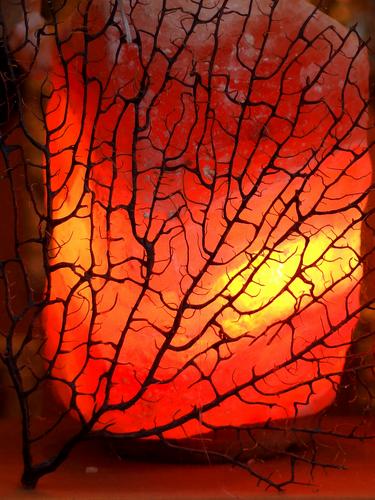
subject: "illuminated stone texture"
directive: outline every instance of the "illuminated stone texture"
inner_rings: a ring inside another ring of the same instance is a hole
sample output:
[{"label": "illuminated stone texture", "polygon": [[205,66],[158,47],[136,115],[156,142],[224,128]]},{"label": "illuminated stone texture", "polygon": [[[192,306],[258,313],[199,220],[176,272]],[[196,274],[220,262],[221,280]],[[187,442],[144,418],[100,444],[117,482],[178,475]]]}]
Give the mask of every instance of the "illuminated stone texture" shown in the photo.
[{"label": "illuminated stone texture", "polygon": [[47,337],[44,353],[55,390],[66,409],[93,429],[139,437],[161,434],[178,439],[225,425],[238,426],[282,418],[311,415],[332,404],[360,307],[359,296],[361,278],[360,227],[370,181],[370,163],[366,150],[366,112],[367,76],[366,53],[356,33],[350,33],[304,2],[237,1],[201,2],[167,1],[136,1],[128,19],[134,43],[119,38],[124,21],[119,11],[104,10],[98,0],[71,19],[74,34],[68,37],[61,27],[61,43],[56,46],[56,64],[51,79],[54,87],[47,109],[47,233],[51,235],[43,322]]}]

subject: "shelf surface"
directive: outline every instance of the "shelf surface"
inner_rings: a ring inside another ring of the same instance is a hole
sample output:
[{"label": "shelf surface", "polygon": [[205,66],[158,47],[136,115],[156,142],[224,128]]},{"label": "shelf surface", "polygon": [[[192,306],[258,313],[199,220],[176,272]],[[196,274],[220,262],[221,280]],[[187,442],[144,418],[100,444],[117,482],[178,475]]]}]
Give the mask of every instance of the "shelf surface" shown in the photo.
[{"label": "shelf surface", "polygon": [[[19,425],[14,421],[0,420],[0,499],[23,498],[36,499],[69,498],[143,500],[250,499],[274,498],[280,496],[281,500],[309,498],[340,499],[375,499],[375,440],[338,440],[332,437],[324,438],[320,445],[320,460],[342,466],[346,470],[315,468],[312,472],[311,465],[298,465],[298,472],[303,481],[312,484],[308,486],[296,485],[289,485],[283,494],[265,490],[265,484],[258,486],[256,480],[243,470],[227,465],[204,465],[157,463],[150,461],[140,461],[122,460],[103,442],[91,441],[80,444],[65,463],[54,473],[41,479],[36,490],[26,491],[20,488],[19,483],[22,468]],[[288,473],[289,467],[286,457],[277,457],[263,461],[264,473],[273,473],[275,480]],[[352,425],[352,417],[331,417],[338,426],[342,428]],[[370,421],[370,427],[375,429],[375,424]]]}]

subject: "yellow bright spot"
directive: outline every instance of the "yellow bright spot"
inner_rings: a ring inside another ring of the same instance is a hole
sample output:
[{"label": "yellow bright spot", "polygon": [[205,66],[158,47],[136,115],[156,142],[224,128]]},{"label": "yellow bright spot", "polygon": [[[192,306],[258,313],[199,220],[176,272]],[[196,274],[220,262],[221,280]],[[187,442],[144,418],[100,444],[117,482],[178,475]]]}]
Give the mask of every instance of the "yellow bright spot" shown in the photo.
[{"label": "yellow bright spot", "polygon": [[228,306],[221,317],[221,325],[228,336],[237,337],[248,332],[253,333],[259,332],[275,321],[284,319],[313,301],[334,284],[336,293],[344,288],[352,288],[355,282],[352,278],[358,278],[360,274],[357,253],[360,242],[360,230],[353,230],[332,245],[332,235],[321,234],[310,238],[307,244],[303,238],[296,238],[284,243],[272,251],[263,251],[241,267],[222,277],[217,283],[216,290],[224,290],[223,295],[234,303]]}]

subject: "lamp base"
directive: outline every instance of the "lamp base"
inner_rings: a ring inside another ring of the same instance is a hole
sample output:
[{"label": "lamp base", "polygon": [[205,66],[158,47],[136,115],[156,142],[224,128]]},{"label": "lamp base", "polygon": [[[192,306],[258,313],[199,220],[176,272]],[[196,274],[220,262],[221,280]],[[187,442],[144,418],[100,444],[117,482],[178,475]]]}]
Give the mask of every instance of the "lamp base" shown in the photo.
[{"label": "lamp base", "polygon": [[184,439],[165,439],[161,438],[145,439],[131,439],[111,438],[111,443],[117,455],[123,459],[139,460],[152,462],[201,464],[208,463],[226,463],[230,462],[245,463],[253,459],[263,459],[297,449],[303,449],[308,447],[312,439],[310,430],[317,427],[320,415],[291,420],[274,421],[266,426],[262,424],[247,427],[222,429]]}]

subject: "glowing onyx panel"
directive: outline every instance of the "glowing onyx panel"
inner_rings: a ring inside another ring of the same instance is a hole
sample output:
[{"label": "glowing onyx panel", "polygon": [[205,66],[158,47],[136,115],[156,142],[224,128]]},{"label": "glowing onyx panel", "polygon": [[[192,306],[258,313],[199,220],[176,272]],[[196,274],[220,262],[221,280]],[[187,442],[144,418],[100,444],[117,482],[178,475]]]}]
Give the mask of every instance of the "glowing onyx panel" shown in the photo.
[{"label": "glowing onyx panel", "polygon": [[314,414],[333,402],[358,313],[361,276],[360,226],[370,180],[370,163],[366,150],[367,57],[359,39],[302,1],[259,2],[241,1],[198,2],[173,0],[136,2],[127,16],[134,40],[130,44],[121,35],[124,19],[115,8],[96,1],[74,15],[72,36],[62,38],[52,79],[53,87],[47,110],[47,207],[51,223],[46,306],[43,315],[46,334],[45,354],[56,392],[63,406],[93,429],[134,436],[190,436],[222,425],[242,425]]}]

